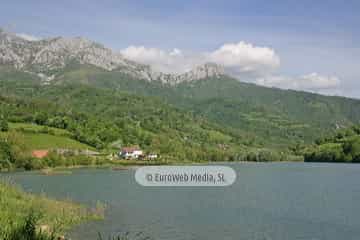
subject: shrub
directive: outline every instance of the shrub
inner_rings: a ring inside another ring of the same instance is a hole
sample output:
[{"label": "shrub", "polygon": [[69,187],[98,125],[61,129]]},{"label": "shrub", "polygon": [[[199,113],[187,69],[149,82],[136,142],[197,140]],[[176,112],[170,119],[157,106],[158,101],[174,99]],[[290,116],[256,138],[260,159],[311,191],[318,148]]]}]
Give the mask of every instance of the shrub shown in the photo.
[{"label": "shrub", "polygon": [[54,232],[50,233],[42,232],[43,231],[37,229],[37,225],[38,221],[40,218],[40,214],[36,213],[35,213],[32,209],[28,215],[27,215],[22,223],[17,223],[19,224],[14,223],[10,228],[10,230],[6,233],[5,234],[4,240],[55,240],[55,236]]},{"label": "shrub", "polygon": [[9,130],[9,126],[7,120],[1,117],[0,118],[0,131],[5,132]]}]

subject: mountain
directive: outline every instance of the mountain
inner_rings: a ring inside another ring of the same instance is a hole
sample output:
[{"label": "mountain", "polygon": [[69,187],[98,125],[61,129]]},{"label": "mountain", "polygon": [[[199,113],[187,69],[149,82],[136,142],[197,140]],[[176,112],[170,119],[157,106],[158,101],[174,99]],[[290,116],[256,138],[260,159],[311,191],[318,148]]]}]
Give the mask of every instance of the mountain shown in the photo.
[{"label": "mountain", "polygon": [[174,75],[155,72],[148,66],[131,61],[97,43],[81,38],[54,38],[37,41],[27,41],[12,34],[1,31],[0,36],[0,91],[4,93],[25,96],[48,86],[61,88],[65,86],[84,85],[95,88],[121,92],[126,92],[136,96],[156,98],[161,101],[220,126],[230,135],[240,140],[243,145],[259,147],[263,146],[282,150],[292,146],[310,143],[319,137],[324,136],[341,128],[360,123],[360,100],[341,97],[333,97],[298,91],[269,88],[243,82],[226,75],[222,67],[212,63],[208,63],[184,74]]},{"label": "mountain", "polygon": [[76,63],[95,66],[104,70],[120,72],[131,76],[135,78],[142,79],[149,81],[159,81],[164,83],[175,84],[182,82],[191,81],[208,77],[224,75],[224,70],[219,66],[212,63],[208,63],[182,74],[167,74],[154,71],[148,66],[131,61],[123,57],[122,55],[102,46],[102,45],[80,37],[70,38],[57,37],[36,41],[29,41],[17,36],[16,34],[8,33],[0,29],[0,64],[13,66],[18,70],[26,71],[38,75],[47,84],[58,76],[58,72],[70,65]]}]

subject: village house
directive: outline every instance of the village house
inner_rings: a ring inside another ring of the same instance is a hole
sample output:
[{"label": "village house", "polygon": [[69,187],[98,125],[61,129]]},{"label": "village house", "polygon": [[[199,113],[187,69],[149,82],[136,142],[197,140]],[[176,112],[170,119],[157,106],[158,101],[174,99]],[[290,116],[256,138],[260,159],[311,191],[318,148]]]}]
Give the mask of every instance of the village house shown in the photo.
[{"label": "village house", "polygon": [[158,155],[153,153],[151,153],[147,155],[147,157],[149,160],[153,160],[158,158]]},{"label": "village house", "polygon": [[143,151],[137,146],[134,146],[130,147],[126,147],[122,148],[120,152],[119,151],[119,155],[121,158],[130,159],[138,159],[143,156]]}]

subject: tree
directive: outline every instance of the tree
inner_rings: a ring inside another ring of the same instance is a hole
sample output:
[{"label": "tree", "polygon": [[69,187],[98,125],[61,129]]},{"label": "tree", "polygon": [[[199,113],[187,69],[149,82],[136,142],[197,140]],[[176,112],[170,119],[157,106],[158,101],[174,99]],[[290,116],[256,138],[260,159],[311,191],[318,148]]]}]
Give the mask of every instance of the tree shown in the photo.
[{"label": "tree", "polygon": [[343,145],[343,149],[344,153],[350,155],[355,161],[355,157],[357,159],[360,155],[360,138],[357,138],[350,141],[344,143]]},{"label": "tree", "polygon": [[47,123],[48,118],[47,113],[43,112],[37,112],[35,115],[35,116],[34,120],[36,124],[41,125],[45,125],[46,121]]},{"label": "tree", "polygon": [[9,130],[9,128],[7,120],[4,118],[0,118],[0,131],[4,132]]},{"label": "tree", "polygon": [[5,168],[9,168],[11,165],[11,147],[9,143],[4,139],[0,138],[0,169]]},{"label": "tree", "polygon": [[24,167],[25,163],[30,160],[29,152],[24,141],[24,136],[21,134],[14,131],[10,131],[7,133],[3,135],[5,136],[0,136],[0,169],[3,168],[20,167]]}]

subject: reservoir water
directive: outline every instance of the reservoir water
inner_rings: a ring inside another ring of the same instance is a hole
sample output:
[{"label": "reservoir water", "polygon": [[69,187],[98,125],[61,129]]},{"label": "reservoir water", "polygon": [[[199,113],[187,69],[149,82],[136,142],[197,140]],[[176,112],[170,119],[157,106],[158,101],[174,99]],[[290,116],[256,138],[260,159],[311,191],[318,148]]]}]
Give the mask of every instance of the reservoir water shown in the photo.
[{"label": "reservoir water", "polygon": [[231,187],[144,187],[137,184],[134,177],[135,170],[120,171],[92,169],[75,170],[69,175],[46,176],[31,172],[2,174],[10,177],[27,191],[37,193],[45,192],[49,196],[61,199],[69,198],[75,201],[91,205],[99,201],[108,204],[104,221],[89,222],[77,227],[69,233],[72,239],[97,239],[98,232],[106,236],[124,232],[136,233],[140,232],[154,239],[181,240],[189,239],[204,240],[269,240],[337,240],[342,239],[351,240],[360,239],[360,165],[350,164],[274,163],[238,163],[236,164],[226,164],[234,169],[238,175],[236,181]]}]

